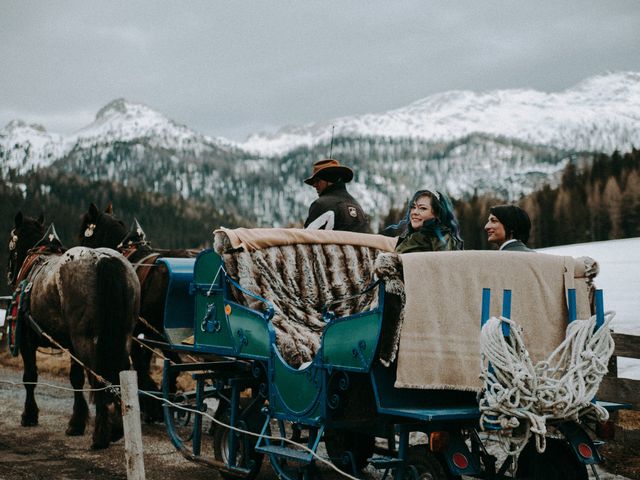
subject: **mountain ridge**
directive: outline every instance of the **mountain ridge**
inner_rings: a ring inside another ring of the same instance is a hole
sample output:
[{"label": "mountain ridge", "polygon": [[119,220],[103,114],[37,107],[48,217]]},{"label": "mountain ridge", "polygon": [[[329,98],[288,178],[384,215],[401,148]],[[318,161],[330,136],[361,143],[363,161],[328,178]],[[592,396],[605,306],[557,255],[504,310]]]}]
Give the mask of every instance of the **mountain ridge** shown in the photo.
[{"label": "mountain ridge", "polygon": [[[114,99],[97,112],[95,121],[67,137],[48,132],[41,126],[14,120],[0,130],[0,176],[20,175],[43,168],[80,175],[93,180],[106,180],[152,192],[212,202],[218,209],[263,226],[300,225],[316,193],[302,183],[314,161],[325,157],[330,149],[341,162],[354,168],[356,175],[349,187],[377,224],[392,207],[400,207],[416,188],[438,188],[457,198],[467,198],[477,193],[489,193],[513,202],[546,184],[555,185],[567,163],[586,164],[594,153],[629,149],[640,144],[640,73],[624,72],[590,78],[558,94],[519,89],[477,93],[469,91],[442,92],[389,112],[338,119],[333,139],[329,121],[284,129],[281,134],[262,139],[264,149],[250,149],[244,144],[200,134],[143,104]],[[427,128],[429,135],[417,135]]]},{"label": "mountain ridge", "polygon": [[[346,135],[408,137],[434,142],[451,141],[473,133],[481,133],[512,138],[535,144],[543,144],[565,149],[611,152],[617,148],[627,149],[640,144],[640,134],[637,127],[640,123],[640,72],[617,72],[589,78],[564,91],[548,93],[530,89],[514,89],[477,92],[466,90],[454,90],[431,95],[403,107],[378,114],[341,117],[324,122],[312,123],[302,126],[284,128],[272,134],[257,134],[238,144],[244,150],[263,155],[281,155],[298,146],[310,147],[321,142],[327,142],[335,125],[335,135]],[[620,123],[617,139],[595,138],[591,135],[582,136],[576,145],[572,134],[599,127],[598,117],[604,115]],[[580,115],[586,115],[588,121],[576,121]],[[508,119],[515,125],[510,129]]]}]

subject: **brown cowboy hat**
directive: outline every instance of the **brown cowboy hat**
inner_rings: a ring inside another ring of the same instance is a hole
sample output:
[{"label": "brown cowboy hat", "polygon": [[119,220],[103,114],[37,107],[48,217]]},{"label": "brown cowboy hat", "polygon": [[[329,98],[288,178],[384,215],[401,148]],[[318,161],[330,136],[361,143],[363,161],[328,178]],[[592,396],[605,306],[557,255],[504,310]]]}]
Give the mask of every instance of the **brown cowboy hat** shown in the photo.
[{"label": "brown cowboy hat", "polygon": [[321,179],[325,175],[337,175],[342,178],[345,183],[350,182],[354,175],[352,170],[346,166],[340,165],[338,161],[334,159],[324,159],[314,163],[311,176],[303,181],[305,183],[312,186],[314,181],[319,175]]}]

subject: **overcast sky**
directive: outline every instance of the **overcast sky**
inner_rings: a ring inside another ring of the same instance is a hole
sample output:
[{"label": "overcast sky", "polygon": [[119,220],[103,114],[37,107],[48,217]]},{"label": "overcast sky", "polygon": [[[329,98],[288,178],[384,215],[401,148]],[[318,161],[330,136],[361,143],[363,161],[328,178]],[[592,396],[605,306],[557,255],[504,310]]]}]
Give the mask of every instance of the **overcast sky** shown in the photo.
[{"label": "overcast sky", "polygon": [[509,88],[533,88],[545,91],[561,91],[590,76],[618,70],[640,71],[640,4],[637,0],[593,1],[400,1],[158,1],[50,1],[0,0],[0,128],[13,118],[42,124],[51,132],[70,133],[90,123],[101,106],[118,97],[145,104],[201,133],[243,141],[247,134],[356,114],[381,112],[403,106],[434,93],[455,89],[483,90]]}]

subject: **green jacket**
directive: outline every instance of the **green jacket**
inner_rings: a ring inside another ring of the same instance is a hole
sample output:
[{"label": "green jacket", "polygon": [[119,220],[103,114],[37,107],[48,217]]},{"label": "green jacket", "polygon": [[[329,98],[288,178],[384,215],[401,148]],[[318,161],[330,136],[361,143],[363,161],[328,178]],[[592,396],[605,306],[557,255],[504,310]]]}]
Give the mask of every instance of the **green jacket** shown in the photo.
[{"label": "green jacket", "polygon": [[439,225],[440,230],[443,238],[443,242],[439,239],[432,226],[415,231],[404,236],[399,237],[398,242],[395,249],[396,253],[406,253],[432,251],[448,251],[459,250],[457,243],[447,227],[443,225]]}]

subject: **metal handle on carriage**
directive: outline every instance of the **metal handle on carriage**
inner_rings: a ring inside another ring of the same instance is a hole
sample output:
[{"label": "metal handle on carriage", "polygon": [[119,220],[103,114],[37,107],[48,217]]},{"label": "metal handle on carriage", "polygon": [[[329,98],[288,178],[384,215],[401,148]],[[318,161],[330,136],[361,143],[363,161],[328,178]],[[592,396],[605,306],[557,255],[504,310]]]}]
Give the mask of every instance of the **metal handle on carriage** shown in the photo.
[{"label": "metal handle on carriage", "polygon": [[237,282],[228,275],[224,269],[220,269],[224,272],[224,279],[231,284],[243,293],[265,304],[267,308],[263,315],[264,315],[266,320],[269,320],[274,316],[275,310],[271,302],[264,298],[244,288]]}]

